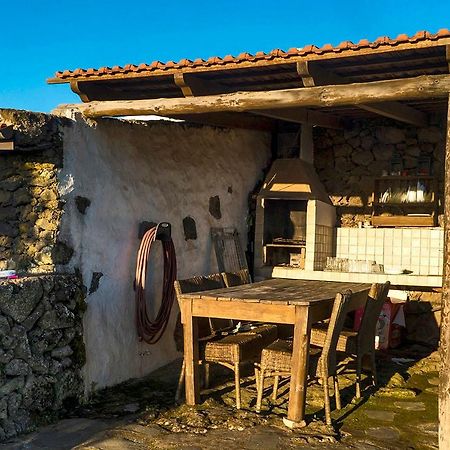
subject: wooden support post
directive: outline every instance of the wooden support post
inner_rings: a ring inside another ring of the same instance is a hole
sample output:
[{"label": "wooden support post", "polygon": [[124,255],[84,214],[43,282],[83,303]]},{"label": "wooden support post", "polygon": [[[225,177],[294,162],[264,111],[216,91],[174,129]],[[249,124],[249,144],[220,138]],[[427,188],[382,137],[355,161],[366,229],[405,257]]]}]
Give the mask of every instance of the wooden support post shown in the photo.
[{"label": "wooden support post", "polygon": [[295,313],[294,336],[293,342],[292,361],[289,397],[288,416],[283,419],[284,424],[290,428],[302,427],[306,425],[305,418],[306,396],[306,391],[308,372],[309,349],[311,324],[310,321],[309,308],[305,308],[300,306],[295,306]]},{"label": "wooden support post", "polygon": [[185,373],[185,381],[186,403],[189,405],[194,405],[198,403],[200,399],[199,390],[199,374],[198,363],[199,359],[198,340],[198,333],[197,318],[192,316],[192,299],[183,299],[182,304],[184,309],[183,314],[184,347]]},{"label": "wooden support post", "polygon": [[444,207],[444,259],[443,282],[442,308],[441,321],[440,346],[440,363],[439,410],[439,449],[445,450],[450,448],[450,100],[448,106],[446,147],[445,156],[445,184]]}]

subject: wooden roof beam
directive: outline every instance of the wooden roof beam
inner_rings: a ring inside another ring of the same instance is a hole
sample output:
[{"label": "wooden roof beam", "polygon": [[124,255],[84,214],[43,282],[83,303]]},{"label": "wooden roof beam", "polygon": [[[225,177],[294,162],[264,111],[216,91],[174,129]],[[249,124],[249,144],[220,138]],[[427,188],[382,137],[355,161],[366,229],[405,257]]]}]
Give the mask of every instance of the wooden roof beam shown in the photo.
[{"label": "wooden roof beam", "polygon": [[[344,129],[344,122],[340,117],[333,115],[309,110],[305,108],[298,108],[291,110],[281,110],[249,111],[255,115],[290,122],[336,129]],[[185,76],[182,72],[174,75],[175,82],[180,88],[185,97],[191,97],[195,96],[194,91],[198,96],[210,94],[214,92],[219,92],[228,93],[233,89],[219,82],[201,79],[191,76]],[[190,119],[185,120],[192,120],[192,116]]]},{"label": "wooden roof beam", "polygon": [[370,104],[389,101],[413,100],[448,97],[450,90],[450,75],[434,75],[410,78],[361,83],[323,86],[256,92],[242,92],[196,97],[137,100],[97,101],[84,104],[62,105],[55,109],[55,113],[61,110],[64,115],[68,109],[80,112],[87,117],[92,117],[153,114],[171,117],[175,115],[220,112],[237,112],[298,107],[325,107]]},{"label": "wooden roof beam", "polygon": [[[376,114],[406,123],[420,127],[428,125],[428,116],[423,112],[404,104],[392,101],[370,104],[361,103],[354,105],[359,108]],[[311,64],[307,61],[297,62],[297,71],[302,79],[303,85],[307,87],[329,85],[338,85],[347,83],[344,78],[330,71],[326,71],[320,66]]]}]

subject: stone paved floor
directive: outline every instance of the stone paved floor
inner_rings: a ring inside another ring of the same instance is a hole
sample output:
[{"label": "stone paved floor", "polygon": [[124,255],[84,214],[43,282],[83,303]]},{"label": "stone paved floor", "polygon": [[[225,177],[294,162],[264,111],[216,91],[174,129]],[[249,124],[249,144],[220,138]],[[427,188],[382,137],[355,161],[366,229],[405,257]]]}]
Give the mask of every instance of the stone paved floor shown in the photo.
[{"label": "stone paved floor", "polygon": [[437,449],[437,415],[438,359],[436,352],[425,357],[423,347],[417,346],[378,357],[380,385],[377,391],[367,386],[363,399],[357,402],[354,398],[354,375],[340,375],[343,410],[333,412],[334,427],[330,428],[323,425],[322,389],[318,384],[308,387],[307,428],[295,431],[287,430],[282,424],[282,417],[286,414],[288,384],[281,386],[279,399],[272,403],[266,396],[261,415],[254,412],[255,391],[252,376],[245,379],[243,393],[243,408],[240,412],[233,408],[234,398],[233,385],[226,372],[217,371],[214,380],[217,387],[206,393],[204,403],[195,408],[173,405],[174,382],[180,365],[170,365],[144,380],[125,383],[118,387],[99,392],[89,404],[75,411],[71,417],[0,446],[0,449],[14,450],[61,449],[176,449],[203,450],[223,448],[232,449],[292,449],[296,448],[321,449]]}]

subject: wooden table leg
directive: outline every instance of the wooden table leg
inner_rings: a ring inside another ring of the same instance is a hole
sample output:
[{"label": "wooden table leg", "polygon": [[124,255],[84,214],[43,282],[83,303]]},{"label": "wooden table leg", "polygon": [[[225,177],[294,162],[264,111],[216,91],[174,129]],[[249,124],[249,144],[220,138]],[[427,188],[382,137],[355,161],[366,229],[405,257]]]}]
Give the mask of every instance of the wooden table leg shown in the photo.
[{"label": "wooden table leg", "polygon": [[295,317],[293,347],[292,363],[289,398],[288,417],[283,419],[285,425],[291,428],[302,427],[306,425],[304,418],[305,414],[306,396],[306,391],[308,370],[310,332],[310,322],[309,307],[295,306]]},{"label": "wooden table leg", "polygon": [[199,386],[199,372],[198,363],[199,359],[198,342],[198,333],[197,318],[192,316],[192,299],[184,299],[183,304],[184,311],[183,318],[184,340],[185,375],[185,383],[186,403],[189,405],[194,405],[198,403],[200,399]]}]

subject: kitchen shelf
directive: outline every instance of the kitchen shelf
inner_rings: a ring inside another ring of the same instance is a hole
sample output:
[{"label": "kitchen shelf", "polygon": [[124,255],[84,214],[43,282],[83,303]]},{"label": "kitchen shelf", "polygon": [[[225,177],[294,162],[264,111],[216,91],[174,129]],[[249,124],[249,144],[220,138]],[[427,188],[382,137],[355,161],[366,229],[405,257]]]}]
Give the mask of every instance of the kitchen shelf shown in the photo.
[{"label": "kitchen shelf", "polygon": [[[374,187],[372,199],[372,225],[384,227],[429,227],[437,225],[437,211],[438,207],[437,196],[436,181],[435,177],[428,175],[418,175],[396,176],[390,176],[378,177],[374,181]],[[384,201],[380,201],[384,193],[389,190],[397,197],[407,193],[411,187],[414,188],[420,181],[425,187],[426,201]],[[416,213],[424,213],[420,216]]]}]

